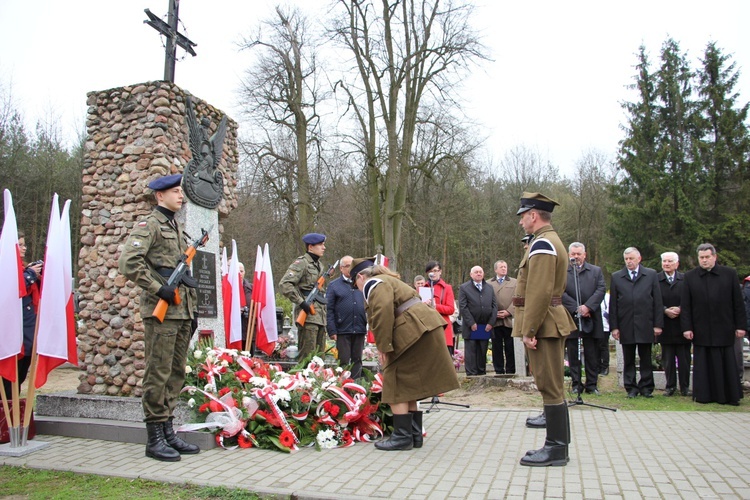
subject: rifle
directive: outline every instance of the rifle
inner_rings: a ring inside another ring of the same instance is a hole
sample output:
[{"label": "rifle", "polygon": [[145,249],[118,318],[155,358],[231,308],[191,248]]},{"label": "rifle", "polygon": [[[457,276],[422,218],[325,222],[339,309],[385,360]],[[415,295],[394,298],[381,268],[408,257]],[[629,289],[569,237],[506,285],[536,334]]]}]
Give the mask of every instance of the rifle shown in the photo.
[{"label": "rifle", "polygon": [[[174,270],[167,281],[166,285],[175,286],[175,291],[174,304],[181,304],[181,299],[179,295],[178,288],[182,282],[197,251],[197,249],[205,245],[209,238],[209,233],[205,229],[201,229],[202,233],[201,237],[197,238],[185,251],[181,256]],[[166,313],[169,306],[168,302],[164,299],[160,298],[154,310],[152,315],[157,318],[159,322],[163,322]]]},{"label": "rifle", "polygon": [[[339,262],[338,259],[334,264],[330,265],[327,271],[323,275],[319,277],[314,288],[309,292],[304,302],[310,305],[311,313],[315,315],[315,310],[313,304],[313,302],[319,293],[324,284],[326,279],[332,275]],[[303,327],[306,321],[307,313],[301,308],[296,320],[297,327]]]}]

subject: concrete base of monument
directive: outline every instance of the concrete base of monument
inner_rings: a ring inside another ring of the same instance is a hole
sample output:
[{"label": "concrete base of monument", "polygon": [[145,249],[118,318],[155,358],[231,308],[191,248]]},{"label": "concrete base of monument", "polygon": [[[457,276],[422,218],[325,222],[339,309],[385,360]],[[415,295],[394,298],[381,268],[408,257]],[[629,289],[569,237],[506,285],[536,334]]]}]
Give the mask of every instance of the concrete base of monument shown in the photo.
[{"label": "concrete base of monument", "polygon": [[[145,444],[147,439],[140,398],[84,395],[69,391],[65,392],[38,395],[36,399],[35,421],[37,434],[55,435],[112,441]],[[213,434],[209,432],[178,432],[179,437],[192,444],[198,445],[203,451],[217,446]],[[191,414],[189,408],[181,401],[175,412],[175,426],[189,422]]]},{"label": "concrete base of monument", "polygon": [[21,457],[48,447],[50,443],[35,439],[27,441],[26,445],[22,446],[12,447],[10,443],[0,445],[0,456]]}]

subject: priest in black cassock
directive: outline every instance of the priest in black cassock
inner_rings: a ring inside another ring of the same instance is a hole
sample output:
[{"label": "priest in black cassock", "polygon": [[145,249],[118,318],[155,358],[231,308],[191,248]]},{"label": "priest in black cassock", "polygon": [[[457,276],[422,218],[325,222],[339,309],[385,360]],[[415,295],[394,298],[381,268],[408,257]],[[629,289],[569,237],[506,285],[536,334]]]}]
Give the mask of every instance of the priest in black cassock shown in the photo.
[{"label": "priest in black cassock", "polygon": [[726,266],[716,265],[716,249],[710,244],[705,243],[698,246],[699,267],[686,273],[681,297],[681,324],[684,337],[693,341],[693,398],[696,402],[738,405],[742,395],[739,372],[736,365],[734,349],[735,338],[745,336],[746,322],[744,304],[737,273],[734,269]]}]

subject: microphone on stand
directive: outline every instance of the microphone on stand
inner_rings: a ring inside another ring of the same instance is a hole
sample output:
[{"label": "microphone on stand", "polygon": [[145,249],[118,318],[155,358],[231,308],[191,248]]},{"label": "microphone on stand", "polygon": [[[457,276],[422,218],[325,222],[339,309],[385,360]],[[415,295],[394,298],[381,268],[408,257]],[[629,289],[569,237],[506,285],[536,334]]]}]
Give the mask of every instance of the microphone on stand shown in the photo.
[{"label": "microphone on stand", "polygon": [[435,273],[431,272],[428,274],[428,278],[430,283],[431,298],[433,307],[434,307],[434,281]]}]

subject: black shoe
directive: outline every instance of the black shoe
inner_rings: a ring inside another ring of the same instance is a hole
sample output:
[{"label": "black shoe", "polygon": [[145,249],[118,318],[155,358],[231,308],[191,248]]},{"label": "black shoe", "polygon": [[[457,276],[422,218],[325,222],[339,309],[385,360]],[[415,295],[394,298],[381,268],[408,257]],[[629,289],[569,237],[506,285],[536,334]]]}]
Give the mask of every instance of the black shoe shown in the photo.
[{"label": "black shoe", "polygon": [[567,464],[569,460],[568,451],[568,445],[570,441],[568,423],[569,425],[568,409],[566,403],[558,405],[545,405],[544,411],[545,415],[545,419],[549,421],[549,425],[547,428],[547,434],[543,448],[536,450],[531,450],[520,460],[520,464],[526,466],[544,467],[545,466],[563,466]]},{"label": "black shoe", "polygon": [[188,443],[178,437],[173,428],[173,419],[171,416],[166,423],[164,421],[164,436],[168,445],[180,454],[197,454],[201,451],[197,445]]},{"label": "black shoe", "polygon": [[546,417],[543,411],[541,414],[534,417],[528,417],[526,420],[526,426],[530,428],[546,428]]},{"label": "black shoe", "polygon": [[375,442],[375,448],[381,450],[387,451],[406,450],[411,450],[413,447],[413,414],[408,413],[403,415],[397,414],[393,414],[394,430],[389,439],[384,441]]},{"label": "black shoe", "polygon": [[667,388],[664,392],[664,396],[669,397],[673,396],[675,394],[676,390],[675,388]]},{"label": "black shoe", "polygon": [[597,389],[587,389],[584,391],[588,394],[591,394],[599,396],[600,395],[601,395],[600,391]]},{"label": "black shoe", "polygon": [[638,390],[634,389],[629,391],[628,390],[627,397],[630,398],[636,398],[639,394]]},{"label": "black shoe", "polygon": [[423,444],[423,413],[420,411],[413,411],[415,412],[410,412],[412,416],[412,432],[413,448],[421,448]]},{"label": "black shoe", "polygon": [[175,462],[180,460],[180,454],[174,449],[167,444],[164,435],[163,422],[153,422],[146,424],[148,439],[145,454],[147,457],[162,461],[171,462]]},{"label": "black shoe", "polygon": [[642,396],[646,398],[653,398],[653,396],[652,391],[645,391],[641,393]]},{"label": "black shoe", "polygon": [[609,367],[604,367],[600,372],[600,376],[605,376],[609,375]]},{"label": "black shoe", "polygon": [[687,389],[681,389],[680,392],[681,395],[684,396],[690,396],[690,391]]}]

